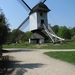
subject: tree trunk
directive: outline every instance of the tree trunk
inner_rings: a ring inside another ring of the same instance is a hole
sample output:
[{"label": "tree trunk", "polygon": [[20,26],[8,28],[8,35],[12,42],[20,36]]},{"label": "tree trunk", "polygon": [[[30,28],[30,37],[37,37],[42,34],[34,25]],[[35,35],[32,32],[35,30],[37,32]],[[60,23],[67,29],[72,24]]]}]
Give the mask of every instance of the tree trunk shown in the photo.
[{"label": "tree trunk", "polygon": [[2,46],[0,44],[0,59],[2,55]]}]

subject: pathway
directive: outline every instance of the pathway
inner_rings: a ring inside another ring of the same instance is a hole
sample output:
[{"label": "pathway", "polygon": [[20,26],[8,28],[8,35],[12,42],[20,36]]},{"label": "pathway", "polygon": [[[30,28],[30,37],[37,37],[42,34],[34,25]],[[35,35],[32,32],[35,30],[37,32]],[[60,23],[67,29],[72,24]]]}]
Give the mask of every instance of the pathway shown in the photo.
[{"label": "pathway", "polygon": [[[69,63],[65,62],[55,59],[54,59],[43,54],[44,52],[51,51],[56,51],[54,50],[33,50],[19,49],[10,49],[10,52],[9,53],[5,53],[2,55],[7,55],[14,56],[14,60],[7,64],[10,66],[6,66],[6,69],[8,74],[6,75],[75,75],[75,65],[73,65]],[[65,49],[64,51],[66,51]]]}]

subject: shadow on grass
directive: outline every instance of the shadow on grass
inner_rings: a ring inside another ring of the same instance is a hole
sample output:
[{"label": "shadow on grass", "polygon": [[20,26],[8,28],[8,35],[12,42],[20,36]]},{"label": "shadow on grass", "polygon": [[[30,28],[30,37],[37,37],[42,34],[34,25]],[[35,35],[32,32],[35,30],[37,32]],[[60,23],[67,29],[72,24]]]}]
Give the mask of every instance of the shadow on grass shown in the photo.
[{"label": "shadow on grass", "polygon": [[26,68],[31,69],[38,68],[44,65],[40,63],[36,63],[24,64],[20,64],[21,61],[15,61],[11,60],[7,57],[2,57],[2,60],[0,60],[0,75],[13,75],[12,73],[16,72],[15,73],[14,75],[23,75],[26,71],[27,72]]}]

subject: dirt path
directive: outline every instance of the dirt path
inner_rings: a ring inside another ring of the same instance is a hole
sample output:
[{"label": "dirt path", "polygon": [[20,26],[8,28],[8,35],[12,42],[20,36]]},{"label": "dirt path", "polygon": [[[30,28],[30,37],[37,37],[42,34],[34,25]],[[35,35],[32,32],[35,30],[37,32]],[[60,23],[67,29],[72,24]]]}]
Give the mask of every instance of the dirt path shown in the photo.
[{"label": "dirt path", "polygon": [[15,50],[11,49],[9,53],[5,53],[2,55],[7,55],[14,56],[14,61],[11,62],[11,66],[10,64],[8,68],[7,66],[7,72],[8,70],[7,74],[8,73],[7,75],[75,75],[75,65],[69,64],[69,63],[54,59],[47,56],[43,54],[43,52],[47,52],[47,50],[31,50],[17,49],[13,49]]}]

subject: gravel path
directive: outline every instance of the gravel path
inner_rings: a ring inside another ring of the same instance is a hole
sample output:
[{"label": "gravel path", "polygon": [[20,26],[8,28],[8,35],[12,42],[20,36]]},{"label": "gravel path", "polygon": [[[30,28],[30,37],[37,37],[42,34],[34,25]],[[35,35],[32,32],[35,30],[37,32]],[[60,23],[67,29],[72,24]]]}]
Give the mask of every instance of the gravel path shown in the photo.
[{"label": "gravel path", "polygon": [[[19,49],[11,49],[9,53],[5,53],[2,55],[7,55],[14,56],[14,60],[11,62],[11,66],[10,64],[8,68],[7,66],[7,72],[8,74],[6,75],[75,75],[75,65],[73,65],[69,63],[54,59],[47,56],[42,53],[46,52],[50,50],[33,50]],[[64,51],[66,51],[65,49]]]}]

